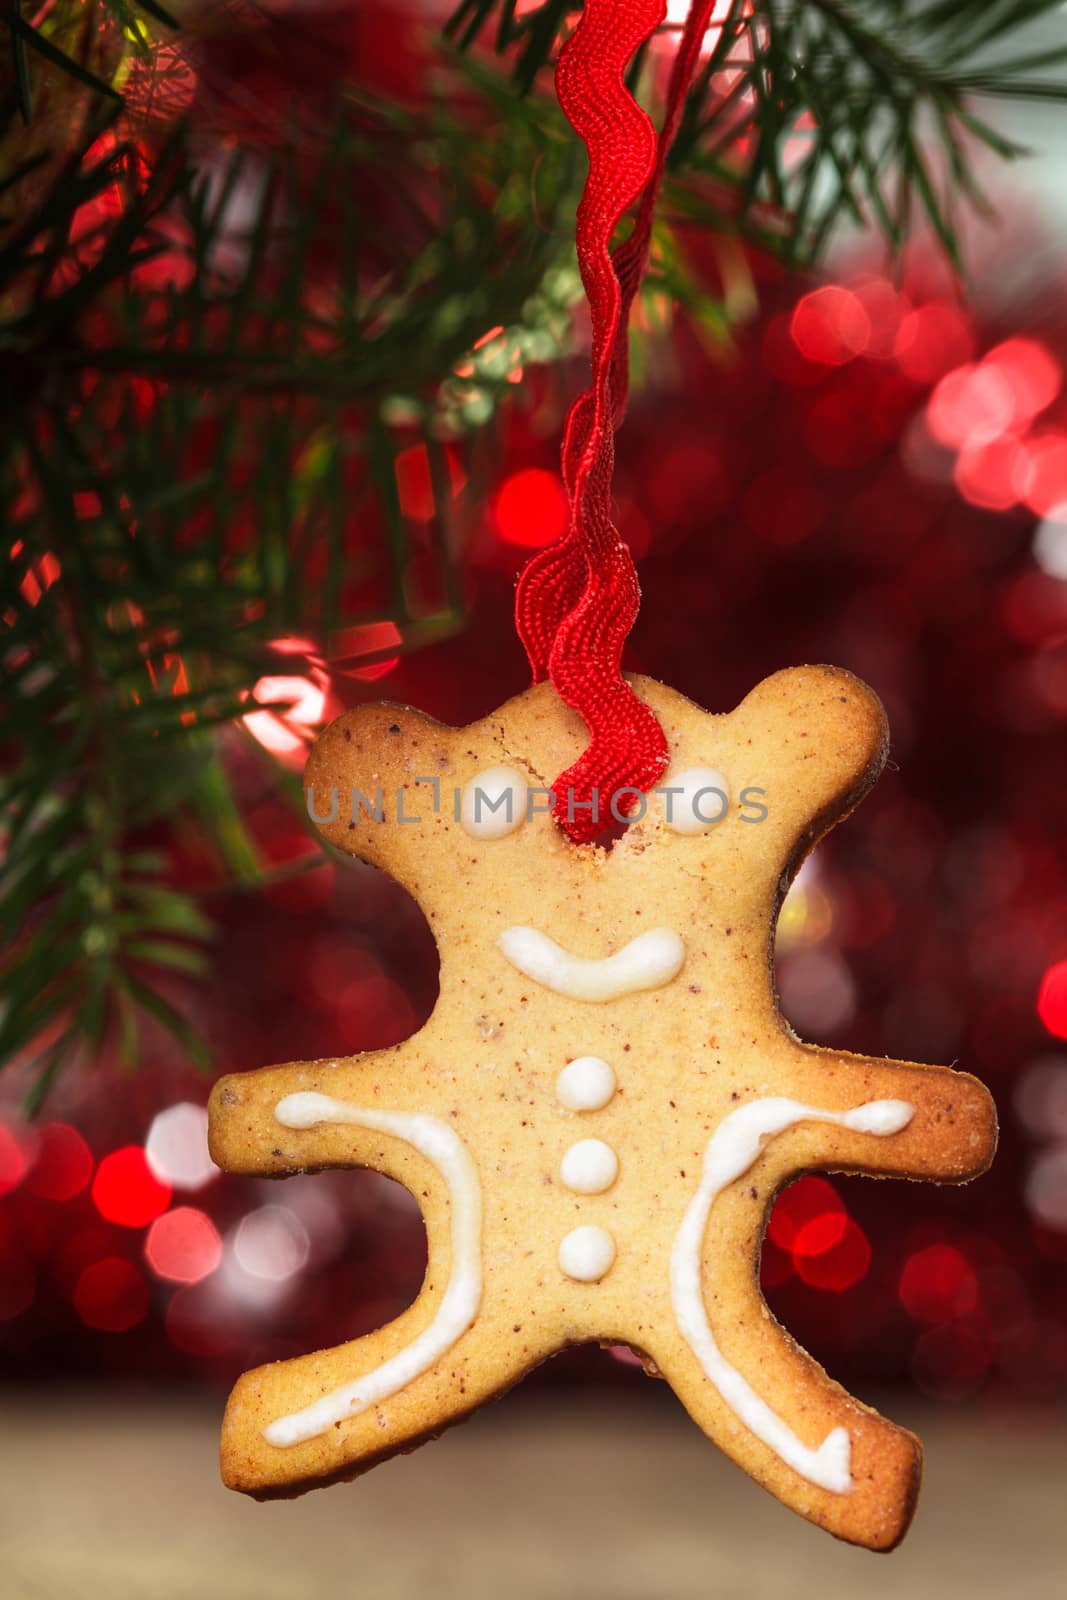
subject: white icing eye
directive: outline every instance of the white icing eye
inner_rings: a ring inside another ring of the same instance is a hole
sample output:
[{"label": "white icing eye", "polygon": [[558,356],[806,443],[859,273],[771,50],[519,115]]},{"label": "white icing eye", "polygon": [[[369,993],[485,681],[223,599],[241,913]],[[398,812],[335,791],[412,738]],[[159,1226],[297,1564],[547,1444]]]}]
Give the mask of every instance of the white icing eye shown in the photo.
[{"label": "white icing eye", "polygon": [[590,1195],[603,1193],[613,1185],[618,1175],[619,1163],[615,1151],[606,1143],[597,1139],[588,1139],[577,1142],[568,1148],[562,1159],[560,1173],[563,1184],[574,1193]]},{"label": "white icing eye", "polygon": [[616,1077],[611,1065],[600,1058],[589,1056],[577,1058],[566,1065],[558,1075],[556,1083],[557,1098],[564,1107],[575,1112],[596,1111],[607,1105],[615,1093]]},{"label": "white icing eye", "polygon": [[527,804],[527,785],[525,777],[513,767],[497,766],[480,772],[464,786],[461,807],[461,823],[468,834],[475,838],[486,840],[499,839],[516,830],[525,819]]},{"label": "white icing eye", "polygon": [[573,1230],[564,1237],[559,1246],[558,1259],[561,1270],[569,1277],[579,1282],[595,1282],[604,1277],[614,1263],[616,1252],[614,1238],[605,1228],[585,1224]]},{"label": "white icing eye", "polygon": [[668,826],[679,834],[693,836],[709,831],[725,817],[729,808],[730,791],[726,779],[716,770],[704,767],[690,768],[670,777],[661,785],[665,816]]}]

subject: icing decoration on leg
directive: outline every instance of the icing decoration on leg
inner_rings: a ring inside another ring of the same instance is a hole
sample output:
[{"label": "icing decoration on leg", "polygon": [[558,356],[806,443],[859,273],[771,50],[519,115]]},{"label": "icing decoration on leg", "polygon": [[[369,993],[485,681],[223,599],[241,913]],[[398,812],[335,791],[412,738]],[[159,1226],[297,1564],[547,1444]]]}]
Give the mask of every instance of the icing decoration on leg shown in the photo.
[{"label": "icing decoration on leg", "polygon": [[670,1262],[671,1297],[679,1327],[707,1376],[739,1419],[794,1469],[811,1482],[840,1495],[851,1489],[849,1433],[843,1428],[834,1429],[816,1450],[805,1446],[720,1352],[708,1322],[702,1291],[702,1248],[709,1215],[718,1193],[753,1166],[765,1142],[800,1121],[817,1121],[885,1138],[904,1129],[912,1119],[915,1107],[897,1099],[872,1102],[844,1112],[827,1111],[783,1098],[767,1098],[741,1106],[722,1122],[707,1145],[701,1182],[677,1234]]},{"label": "icing decoration on leg", "polygon": [[279,1418],[264,1430],[269,1443],[283,1448],[310,1439],[397,1392],[430,1367],[467,1331],[477,1314],[482,1292],[482,1197],[478,1175],[470,1156],[452,1129],[438,1119],[424,1114],[408,1115],[366,1109],[318,1093],[298,1092],[281,1099],[274,1114],[283,1127],[306,1130],[324,1123],[340,1123],[378,1130],[409,1142],[433,1163],[447,1184],[452,1208],[451,1244],[452,1258],[448,1287],[433,1322],[407,1348],[380,1367],[293,1414]]}]

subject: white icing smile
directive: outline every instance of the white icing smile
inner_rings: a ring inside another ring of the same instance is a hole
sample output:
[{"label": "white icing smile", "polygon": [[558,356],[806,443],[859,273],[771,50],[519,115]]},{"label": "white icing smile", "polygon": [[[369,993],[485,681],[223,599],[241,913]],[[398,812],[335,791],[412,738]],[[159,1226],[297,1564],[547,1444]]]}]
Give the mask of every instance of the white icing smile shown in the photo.
[{"label": "white icing smile", "polygon": [[797,1123],[811,1120],[879,1136],[890,1136],[907,1126],[915,1113],[912,1104],[893,1100],[874,1101],[844,1112],[827,1111],[784,1098],[766,1098],[743,1105],[726,1117],[707,1144],[700,1186],[686,1212],[673,1245],[670,1264],[671,1297],[678,1327],[708,1377],[733,1413],[780,1458],[810,1482],[838,1494],[851,1488],[849,1435],[844,1427],[832,1430],[817,1450],[805,1445],[723,1357],[712,1334],[704,1304],[701,1279],[703,1241],[711,1207],[722,1190],[748,1170],[760,1154],[765,1142]]},{"label": "white icing smile", "polygon": [[274,1421],[263,1432],[269,1444],[286,1448],[312,1438],[397,1392],[435,1363],[474,1322],[482,1297],[482,1197],[477,1171],[465,1146],[450,1126],[428,1114],[393,1113],[364,1108],[317,1093],[303,1092],[285,1096],[274,1109],[277,1121],[289,1128],[308,1129],[322,1123],[341,1123],[388,1133],[413,1146],[433,1164],[448,1186],[451,1214],[451,1263],[448,1285],[432,1322],[405,1349],[360,1378],[333,1391],[302,1410]]},{"label": "white icing smile", "polygon": [[683,966],[686,950],[680,937],[672,929],[653,929],[635,938],[611,956],[595,959],[573,956],[545,934],[529,927],[514,926],[501,933],[498,944],[508,960],[522,973],[557,994],[577,1000],[600,1004],[629,994],[660,987],[673,979]]}]

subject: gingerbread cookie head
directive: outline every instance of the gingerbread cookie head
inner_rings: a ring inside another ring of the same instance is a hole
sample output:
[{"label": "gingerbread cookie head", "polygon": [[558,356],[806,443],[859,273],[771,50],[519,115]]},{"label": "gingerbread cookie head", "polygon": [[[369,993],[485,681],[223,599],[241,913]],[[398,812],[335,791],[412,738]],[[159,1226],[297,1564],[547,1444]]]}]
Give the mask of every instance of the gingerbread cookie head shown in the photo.
[{"label": "gingerbread cookie head", "polygon": [[421,904],[440,948],[440,998],[421,1032],[393,1049],[222,1079],[212,1098],[212,1153],[226,1170],[280,1175],[324,1166],[372,1167],[404,1182],[422,1206],[430,1249],[425,1283],[417,1301],[392,1324],[347,1345],[247,1373],[234,1389],[223,1430],[225,1481],[257,1495],[287,1494],[359,1471],[444,1429],[569,1342],[627,1342],[664,1376],[707,1435],[781,1500],[840,1537],[885,1550],[903,1535],[913,1506],[922,1461],[917,1440],[843,1393],[770,1317],[757,1285],[761,1238],[776,1192],[803,1171],[833,1170],[961,1182],[983,1171],[993,1155],[996,1122],[988,1093],[967,1074],[819,1049],[799,1042],[777,1012],[772,943],[779,900],[806,851],[873,783],[886,757],[886,727],[878,699],[847,672],[805,667],[768,678],[730,715],[712,716],[651,679],[634,680],[669,738],[671,766],[612,848],[572,845],[549,815],[549,784],[581,750],[585,728],[545,684],[526,691],[477,724],[453,731],[407,709],[373,705],[345,715],[321,736],[307,767],[308,806],[329,842],[391,872]]}]

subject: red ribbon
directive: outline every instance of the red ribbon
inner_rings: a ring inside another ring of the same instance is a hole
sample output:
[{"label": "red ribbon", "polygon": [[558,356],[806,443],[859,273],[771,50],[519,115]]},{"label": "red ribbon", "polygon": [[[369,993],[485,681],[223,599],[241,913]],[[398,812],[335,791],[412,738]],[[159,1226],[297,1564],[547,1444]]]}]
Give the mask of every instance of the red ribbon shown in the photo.
[{"label": "red ribbon", "polygon": [[[627,317],[647,263],[654,203],[715,0],[694,0],[671,72],[665,118],[658,140],[648,117],[626,90],[622,74],[634,53],[665,19],[665,0],[586,0],[581,22],[560,54],[555,78],[559,103],[588,150],[589,172],[577,215],[577,252],[592,321],[592,384],[574,403],[566,425],[562,455],[563,476],[570,503],[569,526],[562,539],[533,556],[518,578],[515,621],[536,683],[548,677],[562,699],[581,714],[592,737],[581,757],[555,781],[554,818],[574,842],[587,842],[633,809],[640,795],[660,779],[668,762],[666,739],[656,719],[620,675],[622,649],[638,613],[640,592],[632,557],[610,521],[615,429],[624,416],[628,387]],[[609,245],[616,225],[639,195],[641,203],[632,233],[612,254]]]}]

